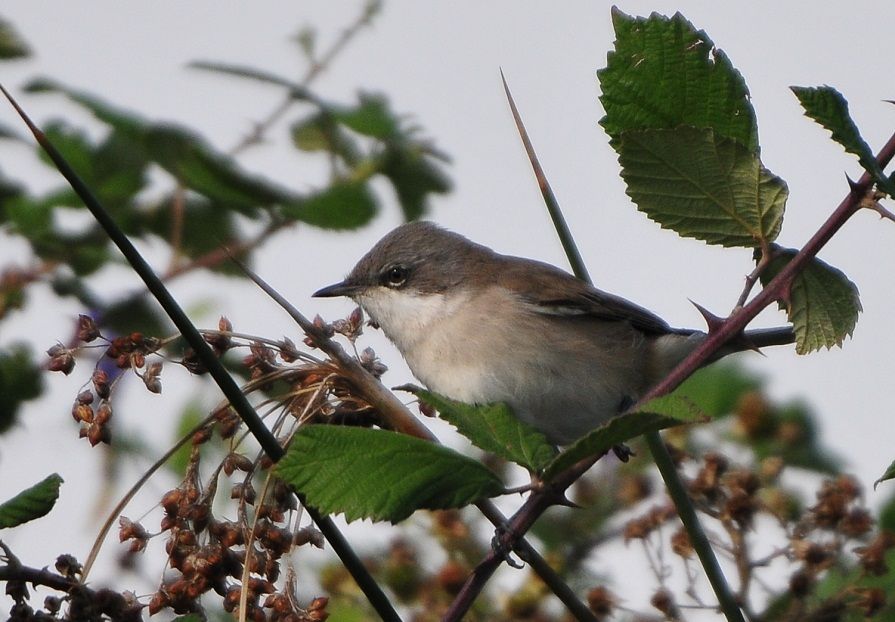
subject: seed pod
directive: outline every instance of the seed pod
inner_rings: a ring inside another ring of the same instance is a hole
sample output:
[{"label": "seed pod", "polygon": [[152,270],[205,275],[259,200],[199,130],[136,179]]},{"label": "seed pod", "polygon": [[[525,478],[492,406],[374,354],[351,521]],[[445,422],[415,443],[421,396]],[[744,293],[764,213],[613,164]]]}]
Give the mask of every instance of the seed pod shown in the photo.
[{"label": "seed pod", "polygon": [[88,343],[100,336],[100,333],[93,319],[86,315],[81,314],[78,318],[77,339],[83,342]]}]

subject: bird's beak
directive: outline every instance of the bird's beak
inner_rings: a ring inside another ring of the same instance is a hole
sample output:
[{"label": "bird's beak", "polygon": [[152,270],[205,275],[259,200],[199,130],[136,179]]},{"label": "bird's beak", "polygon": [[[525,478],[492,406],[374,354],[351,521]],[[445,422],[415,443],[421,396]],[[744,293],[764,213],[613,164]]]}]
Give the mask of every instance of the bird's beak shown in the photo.
[{"label": "bird's beak", "polygon": [[344,281],[322,288],[311,295],[314,297],[338,297],[342,296],[351,297],[361,292],[363,288],[361,286]]}]

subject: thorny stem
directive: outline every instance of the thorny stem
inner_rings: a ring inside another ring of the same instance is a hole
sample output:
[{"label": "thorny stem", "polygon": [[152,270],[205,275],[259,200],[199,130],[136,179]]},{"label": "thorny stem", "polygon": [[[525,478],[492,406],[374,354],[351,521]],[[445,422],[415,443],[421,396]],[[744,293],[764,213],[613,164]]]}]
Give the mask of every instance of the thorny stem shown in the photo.
[{"label": "thorny stem", "polygon": [[[498,547],[493,547],[468,578],[442,619],[443,622],[451,622],[461,620],[494,572],[506,558],[506,554],[514,550],[526,561],[531,563],[527,556],[527,550],[520,550],[519,544],[523,536],[546,510],[553,505],[564,503],[564,491],[590,468],[601,456],[595,456],[581,461],[549,482],[528,497],[522,506],[497,533]],[[574,615],[580,620],[596,620],[594,614],[585,607],[583,611],[574,611]]]},{"label": "thorny stem", "polygon": [[[829,218],[784,268],[746,305],[726,319],[711,327],[708,335],[692,353],[628,410],[633,412],[651,400],[669,393],[709,360],[725,343],[742,333],[748,323],[763,309],[774,302],[786,298],[792,279],[820,250],[854,213],[863,207],[877,208],[865,204],[866,197],[873,185],[872,175],[866,171]],[[742,612],[724,576],[671,457],[658,431],[644,436],[687,533],[719,602],[720,607],[729,621],[743,621]],[[551,214],[560,213],[558,205],[528,138],[505,81],[503,81],[516,123],[530,159],[547,207]],[[576,275],[588,281],[587,273],[570,233],[561,215],[554,219],[557,231]],[[893,134],[876,157],[880,167],[884,169],[895,155],[895,134]],[[467,583],[461,593],[469,607],[477,594],[466,594]],[[458,620],[465,611],[458,608],[456,616],[445,620]],[[475,584],[479,591],[484,587],[484,581]],[[532,497],[544,494],[536,491]],[[496,559],[494,568],[500,563]]]},{"label": "thorny stem", "polygon": [[[765,307],[786,296],[792,279],[807,263],[862,206],[862,201],[873,183],[871,175],[865,172],[832,214],[797,254],[753,299],[736,313],[717,325],[691,354],[633,406],[633,410],[653,399],[667,394],[675,389],[728,341],[741,333],[749,322]],[[723,593],[726,603],[734,603],[732,595],[697,517],[666,448],[658,433],[646,434],[648,444],[696,552],[720,601]],[[878,153],[877,160],[881,168],[885,168],[895,155],[895,133]],[[732,610],[721,603],[729,620],[743,620],[738,606]]]}]

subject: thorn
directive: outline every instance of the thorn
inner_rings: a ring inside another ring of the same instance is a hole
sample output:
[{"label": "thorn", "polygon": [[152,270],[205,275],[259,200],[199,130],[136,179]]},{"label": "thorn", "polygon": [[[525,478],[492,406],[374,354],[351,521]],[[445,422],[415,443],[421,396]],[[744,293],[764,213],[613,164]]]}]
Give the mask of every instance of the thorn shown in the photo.
[{"label": "thorn", "polygon": [[846,179],[849,186],[849,190],[851,195],[856,195],[861,193],[861,189],[859,184],[852,180],[846,173]]},{"label": "thorn", "polygon": [[709,333],[719,328],[723,324],[724,320],[718,316],[712,313],[700,304],[688,299],[696,308],[700,313],[706,322]]},{"label": "thorn", "polygon": [[577,509],[581,509],[582,506],[571,500],[566,497],[564,493],[559,499],[554,502],[555,505]]},{"label": "thorn", "polygon": [[7,99],[28,127],[39,143],[43,146],[45,138],[43,134],[32,121],[28,115],[24,111],[18,103],[2,84],[0,84],[0,91]]},{"label": "thorn", "polygon": [[496,527],[495,534],[491,541],[491,546],[492,550],[496,556],[505,562],[511,567],[516,569],[520,569],[524,568],[524,564],[513,559],[512,555],[512,549],[508,548],[502,540],[503,535],[508,531],[506,526]]},{"label": "thorn", "polygon": [[634,451],[627,445],[623,443],[612,446],[612,450],[615,455],[621,462],[626,463],[630,460],[630,458],[636,455]]}]

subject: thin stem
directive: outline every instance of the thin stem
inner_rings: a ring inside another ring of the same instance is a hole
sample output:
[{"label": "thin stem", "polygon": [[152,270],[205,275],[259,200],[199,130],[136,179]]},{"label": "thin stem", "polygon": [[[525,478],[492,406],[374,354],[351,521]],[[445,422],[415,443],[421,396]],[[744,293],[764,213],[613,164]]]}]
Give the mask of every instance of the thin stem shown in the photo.
[{"label": "thin stem", "polygon": [[[454,622],[462,620],[476,598],[492,575],[505,559],[505,555],[498,551],[508,552],[515,550],[526,560],[527,549],[520,548],[523,536],[546,510],[553,505],[562,504],[565,499],[565,491],[602,456],[595,456],[581,461],[546,484],[539,490],[529,496],[521,507],[498,532],[497,543],[470,575],[442,618],[442,622]],[[585,606],[580,609],[571,610],[578,620],[596,620],[595,615]]]},{"label": "thin stem", "polygon": [[[325,70],[356,36],[362,28],[370,24],[380,5],[379,0],[372,0],[367,2],[355,20],[344,29],[340,35],[318,61],[311,62],[310,66],[300,81],[301,86],[307,87]],[[232,156],[237,155],[249,147],[261,141],[265,132],[278,121],[289,109],[295,101],[294,93],[290,90],[284,99],[261,121],[255,124],[253,130],[233,147],[228,153]]]},{"label": "thin stem", "polygon": [[772,257],[769,245],[765,243],[760,250],[761,254],[756,266],[752,272],[745,278],[745,286],[738,299],[735,306],[735,310],[743,306],[746,302],[750,293],[759,279],[761,274],[766,268]]},{"label": "thin stem", "polygon": [[[225,396],[270,458],[276,462],[285,454],[283,449],[255,411],[244,394],[183,310],[145,260],[87,186],[53,145],[6,90],[1,84],[0,89],[32,132],[35,138],[109,237],[116,245],[194,351]],[[389,601],[331,519],[308,507],[312,517],[380,617],[386,620],[401,620]]]},{"label": "thin stem", "polygon": [[568,259],[575,275],[579,278],[590,283],[591,279],[556,198],[541,166],[510,91],[502,70],[501,77],[505,91],[517,129],[527,154],[540,189],[547,209]]},{"label": "thin stem", "polygon": [[[785,298],[792,279],[819,251],[856,211],[867,206],[866,197],[873,184],[872,174],[865,172],[857,184],[853,185],[849,194],[818,231],[769,284],[747,305],[725,320],[712,327],[707,338],[663,380],[631,407],[633,411],[650,400],[670,393],[695,371],[707,363],[724,344],[741,333],[745,327],[760,311],[777,300]],[[647,442],[692,543],[701,561],[724,614],[730,621],[743,621],[743,614],[722,572],[669,454],[658,432],[646,434]],[[559,209],[528,139],[505,81],[505,87],[515,119],[551,215]],[[569,260],[579,278],[589,280],[564,219],[560,219],[557,231],[567,251]],[[895,155],[895,133],[878,154],[877,160],[882,170]],[[744,293],[747,297],[751,286]],[[762,260],[768,255],[763,252]]]}]

